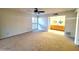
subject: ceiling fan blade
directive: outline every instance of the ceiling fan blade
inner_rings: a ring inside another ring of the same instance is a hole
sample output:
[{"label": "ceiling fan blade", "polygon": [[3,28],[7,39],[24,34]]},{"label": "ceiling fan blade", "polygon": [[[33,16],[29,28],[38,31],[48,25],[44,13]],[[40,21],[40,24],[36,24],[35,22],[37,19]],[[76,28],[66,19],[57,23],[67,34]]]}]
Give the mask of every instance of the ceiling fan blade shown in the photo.
[{"label": "ceiling fan blade", "polygon": [[44,13],[46,11],[37,11],[40,13]]}]

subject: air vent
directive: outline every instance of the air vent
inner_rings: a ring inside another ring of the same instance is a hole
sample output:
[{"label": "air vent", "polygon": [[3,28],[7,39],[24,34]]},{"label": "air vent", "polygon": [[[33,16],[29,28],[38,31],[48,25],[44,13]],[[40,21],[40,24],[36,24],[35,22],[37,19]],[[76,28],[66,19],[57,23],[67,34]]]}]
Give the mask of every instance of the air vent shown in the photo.
[{"label": "air vent", "polygon": [[66,32],[67,35],[71,35],[71,32]]}]

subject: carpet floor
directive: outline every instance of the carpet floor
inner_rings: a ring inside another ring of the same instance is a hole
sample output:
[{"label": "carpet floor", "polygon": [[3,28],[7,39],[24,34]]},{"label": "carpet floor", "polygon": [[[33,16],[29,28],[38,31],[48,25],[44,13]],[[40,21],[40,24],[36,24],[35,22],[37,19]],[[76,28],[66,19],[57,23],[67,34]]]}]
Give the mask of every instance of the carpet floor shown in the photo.
[{"label": "carpet floor", "polygon": [[72,40],[72,39],[66,37],[62,35],[56,34],[49,32],[28,32],[30,33],[26,33],[22,34],[7,38],[0,40],[0,51],[75,51],[79,50],[79,48],[76,46],[75,45]]}]

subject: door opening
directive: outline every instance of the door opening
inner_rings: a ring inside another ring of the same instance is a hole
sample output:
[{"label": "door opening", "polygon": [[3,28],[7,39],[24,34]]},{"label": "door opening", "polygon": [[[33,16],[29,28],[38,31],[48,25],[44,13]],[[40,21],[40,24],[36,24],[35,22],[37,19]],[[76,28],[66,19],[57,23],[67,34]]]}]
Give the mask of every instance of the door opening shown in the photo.
[{"label": "door opening", "polygon": [[49,23],[48,32],[51,32],[49,31],[54,32],[61,34],[64,34],[65,26],[65,16],[52,16],[54,17],[49,17]]}]

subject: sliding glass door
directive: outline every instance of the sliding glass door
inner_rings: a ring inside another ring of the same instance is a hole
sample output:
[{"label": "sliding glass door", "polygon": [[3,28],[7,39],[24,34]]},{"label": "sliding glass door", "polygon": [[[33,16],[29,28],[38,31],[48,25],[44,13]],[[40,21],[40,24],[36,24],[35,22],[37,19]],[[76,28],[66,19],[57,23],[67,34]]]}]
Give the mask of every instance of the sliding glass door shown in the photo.
[{"label": "sliding glass door", "polygon": [[32,17],[32,29],[34,30],[43,31],[47,31],[48,27],[48,17],[38,16],[34,17]]}]

